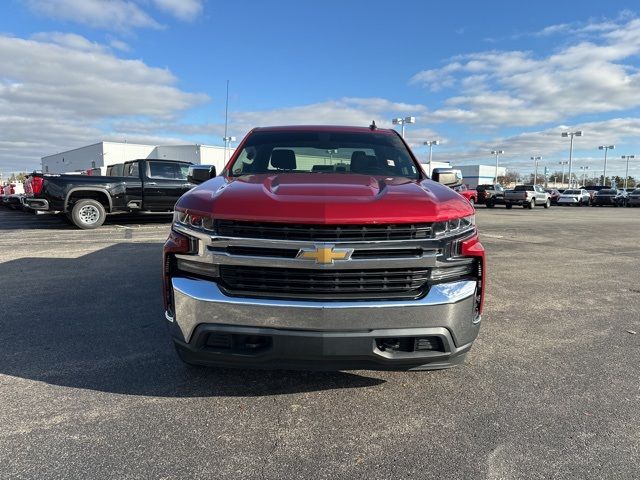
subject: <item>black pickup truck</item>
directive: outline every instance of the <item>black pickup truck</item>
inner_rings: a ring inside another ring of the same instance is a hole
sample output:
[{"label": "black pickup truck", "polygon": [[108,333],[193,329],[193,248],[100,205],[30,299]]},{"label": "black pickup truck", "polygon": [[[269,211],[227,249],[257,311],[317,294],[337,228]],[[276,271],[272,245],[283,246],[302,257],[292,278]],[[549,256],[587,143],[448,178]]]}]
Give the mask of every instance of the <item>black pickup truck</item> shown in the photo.
[{"label": "black pickup truck", "polygon": [[94,176],[67,174],[50,174],[34,173],[28,179],[26,187],[26,196],[23,201],[25,206],[34,210],[59,212],[64,213],[73,224],[82,229],[94,229],[103,224],[107,214],[137,211],[172,211],[177,200],[186,192],[195,186],[187,180],[190,163],[171,160],[159,160],[146,159],[124,162],[122,176]]}]

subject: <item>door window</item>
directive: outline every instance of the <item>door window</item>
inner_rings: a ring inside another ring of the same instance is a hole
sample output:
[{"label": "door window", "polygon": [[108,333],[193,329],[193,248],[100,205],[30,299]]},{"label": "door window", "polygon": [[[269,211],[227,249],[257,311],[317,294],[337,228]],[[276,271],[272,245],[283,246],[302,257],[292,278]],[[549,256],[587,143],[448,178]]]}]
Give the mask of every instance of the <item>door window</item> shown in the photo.
[{"label": "door window", "polygon": [[187,177],[188,166],[182,167],[180,164],[167,162],[159,162],[149,161],[148,163],[149,167],[149,178],[156,179],[185,180]]}]

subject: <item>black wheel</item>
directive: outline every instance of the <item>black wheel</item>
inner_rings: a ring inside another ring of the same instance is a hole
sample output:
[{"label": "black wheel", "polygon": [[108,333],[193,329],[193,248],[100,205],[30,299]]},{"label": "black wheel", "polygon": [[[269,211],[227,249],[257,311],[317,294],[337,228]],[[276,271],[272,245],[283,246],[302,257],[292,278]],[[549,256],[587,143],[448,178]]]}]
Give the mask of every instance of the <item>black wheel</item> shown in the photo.
[{"label": "black wheel", "polygon": [[77,201],[74,205],[71,214],[71,219],[74,225],[82,229],[94,229],[100,227],[104,222],[106,218],[106,212],[103,205],[95,199],[83,199]]},{"label": "black wheel", "polygon": [[550,199],[547,199],[544,205],[545,210],[546,209],[550,208],[551,204],[551,203]]},{"label": "black wheel", "polygon": [[495,207],[495,203],[492,201],[487,201],[486,204],[486,208],[493,208]]},{"label": "black wheel", "polygon": [[514,206],[510,203],[506,203],[505,206],[506,209],[510,209]]}]

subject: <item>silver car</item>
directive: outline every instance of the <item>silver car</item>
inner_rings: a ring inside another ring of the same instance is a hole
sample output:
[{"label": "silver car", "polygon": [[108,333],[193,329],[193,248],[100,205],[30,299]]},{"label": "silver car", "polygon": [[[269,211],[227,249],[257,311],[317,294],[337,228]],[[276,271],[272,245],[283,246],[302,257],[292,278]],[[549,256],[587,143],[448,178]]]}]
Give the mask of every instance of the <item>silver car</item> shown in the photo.
[{"label": "silver car", "polygon": [[560,196],[558,200],[558,205],[567,205],[586,206],[590,205],[591,197],[589,193],[584,189],[566,189]]}]

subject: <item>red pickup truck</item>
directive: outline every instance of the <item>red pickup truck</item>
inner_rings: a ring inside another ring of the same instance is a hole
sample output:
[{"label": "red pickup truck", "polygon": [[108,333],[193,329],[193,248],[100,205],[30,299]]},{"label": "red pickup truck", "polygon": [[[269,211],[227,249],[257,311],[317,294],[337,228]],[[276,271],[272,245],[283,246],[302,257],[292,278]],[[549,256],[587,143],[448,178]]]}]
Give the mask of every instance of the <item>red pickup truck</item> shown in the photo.
[{"label": "red pickup truck", "polygon": [[180,359],[189,364],[228,366],[333,370],[352,369],[439,369],[461,364],[479,332],[486,277],[484,250],[478,239],[473,206],[451,188],[459,177],[453,172],[434,170],[434,181],[428,178],[408,146],[395,130],[377,129],[374,124],[370,127],[307,126],[255,128],[245,137],[221,174],[194,167],[188,179],[200,184],[179,199],[163,258],[165,315]]}]

